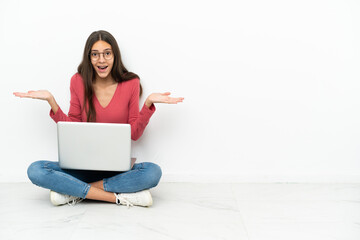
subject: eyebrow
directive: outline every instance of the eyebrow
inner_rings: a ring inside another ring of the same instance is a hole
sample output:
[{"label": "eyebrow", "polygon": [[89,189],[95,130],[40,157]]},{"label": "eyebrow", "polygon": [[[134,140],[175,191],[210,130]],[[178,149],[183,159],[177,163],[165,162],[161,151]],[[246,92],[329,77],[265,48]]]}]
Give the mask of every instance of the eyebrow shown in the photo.
[{"label": "eyebrow", "polygon": [[[108,48],[104,49],[104,51],[109,50],[113,50],[111,48]],[[92,52],[97,51],[95,52],[99,52],[99,50],[91,50]]]}]

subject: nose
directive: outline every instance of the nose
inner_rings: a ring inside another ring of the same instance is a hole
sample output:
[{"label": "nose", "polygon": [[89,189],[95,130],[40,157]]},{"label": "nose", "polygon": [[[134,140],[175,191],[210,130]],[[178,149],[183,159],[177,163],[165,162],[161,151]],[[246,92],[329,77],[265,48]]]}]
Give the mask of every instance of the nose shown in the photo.
[{"label": "nose", "polygon": [[104,53],[100,53],[102,54],[99,54],[99,62],[105,62]]}]

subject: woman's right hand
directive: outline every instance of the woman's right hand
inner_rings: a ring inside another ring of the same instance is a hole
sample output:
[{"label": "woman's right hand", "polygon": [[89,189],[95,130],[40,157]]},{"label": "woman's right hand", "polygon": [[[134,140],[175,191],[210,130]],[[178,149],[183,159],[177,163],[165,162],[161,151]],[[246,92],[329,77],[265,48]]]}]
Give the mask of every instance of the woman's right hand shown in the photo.
[{"label": "woman's right hand", "polygon": [[22,92],[14,92],[13,94],[18,97],[23,98],[29,98],[36,99],[45,100],[49,103],[54,114],[58,111],[59,107],[55,100],[55,99],[53,96],[49,91],[45,90],[40,90],[36,91],[29,91],[24,93]]},{"label": "woman's right hand", "polygon": [[23,93],[25,92],[14,92],[13,94],[18,97],[23,98],[29,98],[45,100],[49,102],[53,97],[53,96],[49,91],[45,90],[39,90],[37,91],[30,91]]}]

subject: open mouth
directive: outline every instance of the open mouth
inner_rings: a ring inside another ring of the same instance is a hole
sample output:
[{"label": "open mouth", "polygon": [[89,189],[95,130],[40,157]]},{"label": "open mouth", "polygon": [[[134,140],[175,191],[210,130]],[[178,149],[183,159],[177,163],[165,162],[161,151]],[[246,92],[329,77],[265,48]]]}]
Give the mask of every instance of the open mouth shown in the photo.
[{"label": "open mouth", "polygon": [[106,70],[108,66],[97,66],[100,71],[102,71]]}]

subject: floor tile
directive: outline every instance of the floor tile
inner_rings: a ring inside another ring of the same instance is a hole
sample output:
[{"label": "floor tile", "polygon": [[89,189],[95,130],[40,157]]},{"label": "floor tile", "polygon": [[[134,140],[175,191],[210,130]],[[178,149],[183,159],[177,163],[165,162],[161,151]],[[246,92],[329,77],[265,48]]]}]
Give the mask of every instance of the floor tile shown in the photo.
[{"label": "floor tile", "polygon": [[118,206],[114,204],[87,200],[73,206],[66,206],[54,207],[49,200],[49,190],[43,189],[29,183],[0,183],[2,191],[0,202],[0,239],[38,239],[65,239],[74,240],[87,238],[88,239],[122,238],[127,240],[138,239],[152,239],[156,240],[169,239],[208,239],[270,240],[295,239],[318,240],[327,239],[356,240],[360,239],[360,184],[245,184],[183,183],[161,183],[151,191],[155,203],[150,208]]},{"label": "floor tile", "polygon": [[232,187],[238,200],[291,200],[323,200],[327,201],[331,200],[338,201],[347,200],[356,201],[360,201],[360,183],[348,184],[328,184],[324,183],[314,184],[309,183],[303,184],[290,183],[288,184],[284,183],[274,184],[269,183],[261,184],[253,183],[255,184],[242,184],[233,184]]},{"label": "floor tile", "polygon": [[114,204],[86,200],[74,206],[52,206],[49,200],[49,191],[35,186],[29,183],[24,184],[0,184],[4,192],[4,196],[1,200],[0,219],[0,239],[22,239],[34,235],[38,239],[47,239],[51,235],[53,239],[96,239],[109,237],[113,238],[136,239],[240,239],[248,240],[248,236],[243,224],[231,186],[227,184],[214,185],[206,184],[176,183],[162,183],[156,188],[151,190],[154,201],[153,206],[149,208],[118,206]]},{"label": "floor tile", "polygon": [[356,240],[360,239],[360,228],[359,224],[349,223],[344,222],[342,223],[331,223],[314,222],[310,223],[253,223],[247,224],[249,239],[254,240],[305,240]]}]

